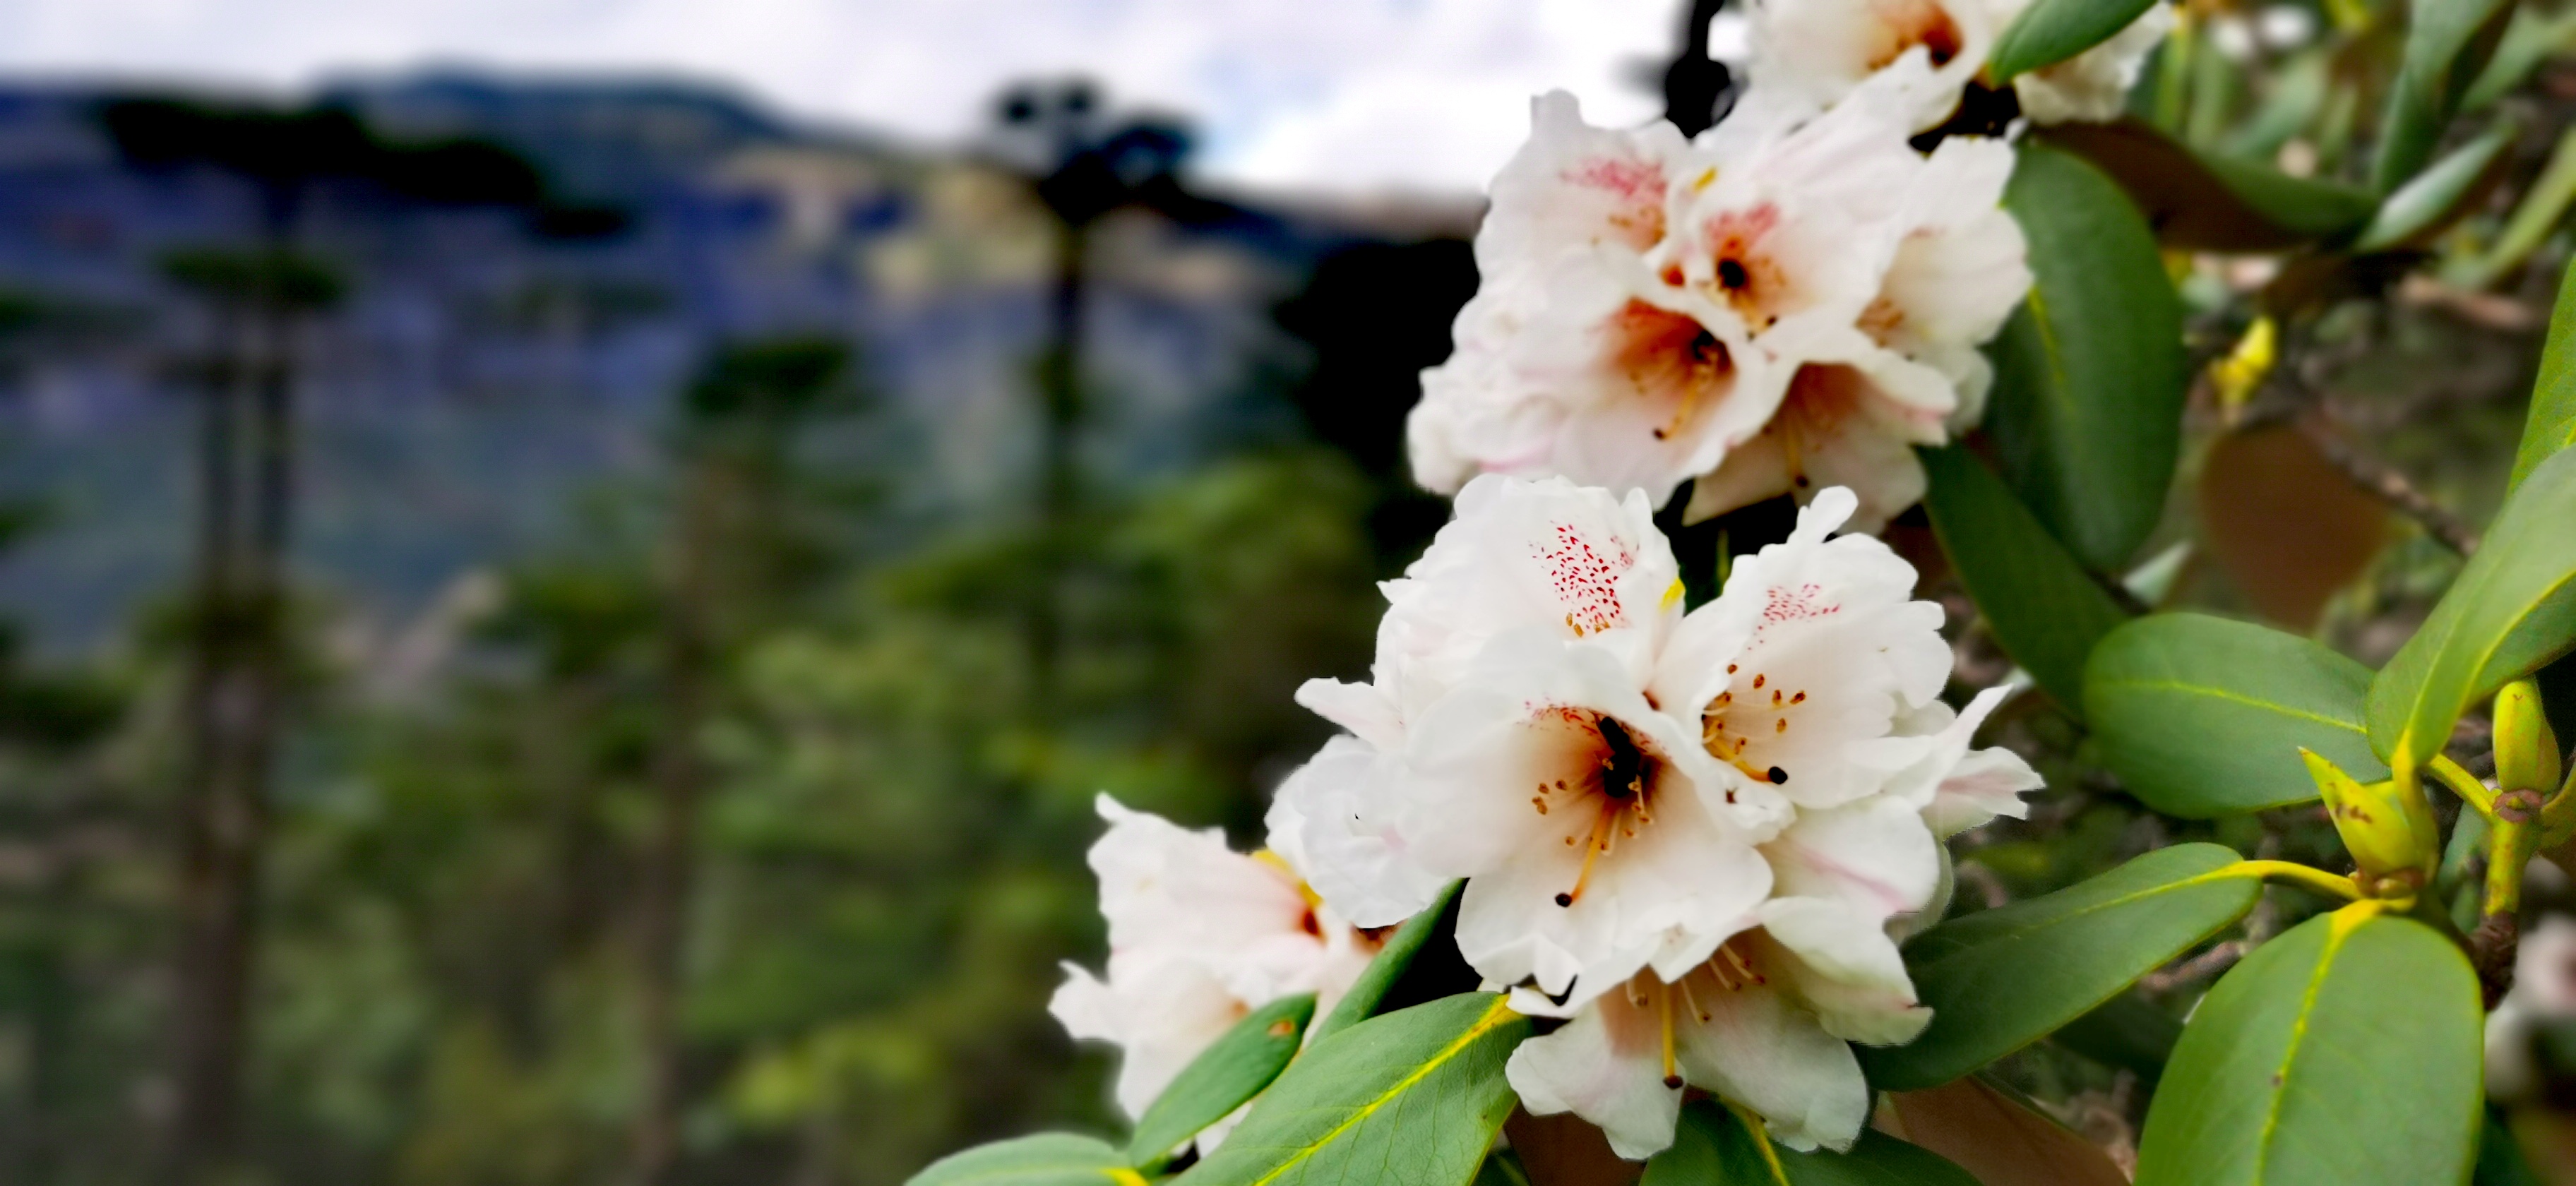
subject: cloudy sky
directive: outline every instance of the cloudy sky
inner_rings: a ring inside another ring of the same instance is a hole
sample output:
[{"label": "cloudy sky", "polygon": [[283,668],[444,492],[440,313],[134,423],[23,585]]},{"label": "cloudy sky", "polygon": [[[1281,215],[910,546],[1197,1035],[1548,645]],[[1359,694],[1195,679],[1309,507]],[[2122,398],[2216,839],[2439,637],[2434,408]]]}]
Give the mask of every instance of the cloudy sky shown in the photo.
[{"label": "cloudy sky", "polygon": [[0,71],[22,76],[106,73],[292,87],[345,72],[400,69],[434,63],[584,72],[669,71],[726,82],[794,115],[868,125],[929,139],[961,137],[979,125],[990,93],[1004,80],[1080,69],[1106,81],[1115,97],[1194,114],[1205,138],[1204,173],[1248,182],[1340,191],[1463,189],[1480,185],[1520,139],[1530,94],[1557,86],[1573,91],[1596,119],[1630,122],[1653,114],[1651,97],[1632,79],[1640,66],[1670,52],[1679,0],[356,0],[8,0],[0,5]]}]

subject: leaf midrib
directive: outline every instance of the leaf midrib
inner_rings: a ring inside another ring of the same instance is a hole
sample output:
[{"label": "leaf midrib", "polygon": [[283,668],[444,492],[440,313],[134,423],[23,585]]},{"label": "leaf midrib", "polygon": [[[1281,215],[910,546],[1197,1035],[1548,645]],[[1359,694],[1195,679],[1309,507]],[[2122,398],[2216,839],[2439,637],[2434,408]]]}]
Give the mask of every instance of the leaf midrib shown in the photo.
[{"label": "leaf midrib", "polygon": [[2132,677],[2107,677],[2097,682],[2106,687],[2132,688],[2200,695],[2266,710],[2285,716],[2339,728],[2367,738],[2367,728],[2363,723],[2330,716],[2218,687],[2193,684],[2178,680],[2160,680]]},{"label": "leaf midrib", "polygon": [[2003,931],[1992,939],[1981,941],[1959,948],[1948,955],[1937,957],[1921,970],[1926,974],[1959,956],[2005,943],[2017,943],[2039,930],[2082,918],[2096,912],[2203,884],[2249,876],[2241,871],[2244,862],[2240,859],[2236,862],[2177,881],[2162,883],[2053,916],[2030,926]]},{"label": "leaf midrib", "polygon": [[1508,1008],[1508,998],[1498,997],[1484,1014],[1462,1034],[1376,1097],[1356,1108],[1341,1122],[1316,1139],[1296,1148],[1295,1152],[1267,1173],[1253,1181],[1250,1186],[1268,1186],[1312,1157],[1460,1054],[1470,1045],[1516,1015]]},{"label": "leaf midrib", "polygon": [[[2432,641],[2413,687],[2398,698],[2402,713],[2390,748],[2391,766],[2402,763],[2412,769],[2424,759],[2413,754],[2421,713],[2436,682],[2432,677],[2445,671],[2444,661],[2461,630],[2468,611],[2446,613],[2474,568],[2481,587],[2493,580],[2496,569],[2506,563],[2503,550],[2494,546],[2499,534],[2491,529],[2485,545],[2474,555],[2435,608],[2432,617],[2381,672],[2383,678],[2412,663],[2419,642]],[[2532,608],[2549,600],[2576,580],[2576,571],[2563,571],[2537,595],[2523,602],[2506,628],[2496,631],[2478,653],[2476,666],[2469,669],[2465,680],[2474,682],[2515,627],[2529,618]],[[2519,484],[2492,528],[2527,505],[2518,501],[2529,494],[2528,477],[2537,477],[2538,467]],[[2466,684],[2453,711],[2464,708],[2475,691]],[[2566,479],[2571,494],[2576,494],[2576,478]],[[2512,525],[2520,529],[2519,514]],[[2494,556],[2493,564],[2481,564]]]},{"label": "leaf midrib", "polygon": [[2305,1038],[2325,981],[2342,947],[2372,916],[2364,914],[2347,926],[2340,917],[2329,920],[2326,938],[2303,994],[2280,1062],[2269,1083],[2266,1107],[2264,1117],[2256,1135],[2253,1174],[2246,1186],[2262,1186],[2270,1162],[2269,1153],[2289,1090],[2289,1074]]}]

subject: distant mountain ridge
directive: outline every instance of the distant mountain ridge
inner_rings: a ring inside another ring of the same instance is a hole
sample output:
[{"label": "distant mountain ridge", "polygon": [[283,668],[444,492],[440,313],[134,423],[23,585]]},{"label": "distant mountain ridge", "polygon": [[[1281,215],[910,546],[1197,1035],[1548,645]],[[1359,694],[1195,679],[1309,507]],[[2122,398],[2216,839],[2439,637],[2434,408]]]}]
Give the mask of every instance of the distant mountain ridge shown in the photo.
[{"label": "distant mountain ridge", "polygon": [[[923,515],[1011,499],[1028,465],[1026,366],[1038,343],[1048,227],[1022,182],[989,161],[781,119],[719,89],[676,81],[520,78],[441,70],[327,83],[308,98],[347,108],[390,136],[485,138],[529,157],[558,195],[627,212],[626,233],[595,240],[547,240],[509,212],[415,206],[355,186],[326,189],[307,218],[307,247],[338,262],[352,280],[350,302],[316,334],[304,392],[308,502],[296,556],[314,581],[381,615],[407,614],[460,574],[563,540],[579,490],[648,468],[667,399],[713,342],[794,332],[835,334],[857,345],[876,385],[903,405],[930,465],[908,508]],[[0,486],[50,502],[53,529],[0,560],[0,610],[31,620],[31,634],[62,650],[109,638],[141,598],[174,586],[186,553],[190,403],[166,374],[206,331],[194,307],[159,278],[156,260],[177,247],[243,241],[255,212],[245,185],[216,173],[144,174],[121,161],[95,119],[97,104],[132,87],[0,83],[0,290],[76,313],[81,333],[34,332],[7,346],[0,382]],[[1396,218],[1228,202],[1199,227],[1117,217],[1096,238],[1090,374],[1102,397],[1094,469],[1116,481],[1140,482],[1285,416],[1276,379],[1300,354],[1269,316],[1323,257],[1359,245],[1462,229],[1473,207],[1405,210]]]}]

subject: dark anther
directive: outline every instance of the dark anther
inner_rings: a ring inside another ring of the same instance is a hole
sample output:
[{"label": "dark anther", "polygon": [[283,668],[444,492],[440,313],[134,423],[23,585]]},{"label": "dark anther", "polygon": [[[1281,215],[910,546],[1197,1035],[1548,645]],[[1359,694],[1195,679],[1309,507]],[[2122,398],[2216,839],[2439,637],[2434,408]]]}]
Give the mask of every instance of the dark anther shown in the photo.
[{"label": "dark anther", "polygon": [[1717,271],[1722,286],[1729,289],[1741,289],[1749,283],[1749,273],[1740,261],[1731,258],[1720,261]]},{"label": "dark anther", "polygon": [[1679,1074],[1665,1076],[1663,1080],[1664,1086],[1669,1089],[1677,1090],[1683,1087],[1685,1081]]},{"label": "dark anther", "polygon": [[1775,765],[1768,769],[1767,774],[1769,781],[1776,785],[1785,784],[1788,780],[1788,773],[1782,768]]},{"label": "dark anther", "polygon": [[1705,364],[1718,362],[1726,358],[1726,351],[1722,343],[1706,329],[1701,329],[1694,336],[1689,347],[1690,357],[1696,362]]},{"label": "dark anther", "polygon": [[1554,898],[1555,904],[1561,907],[1570,907],[1574,899],[1570,893],[1560,892]]},{"label": "dark anther", "polygon": [[1644,759],[1641,751],[1619,723],[1607,717],[1598,719],[1598,729],[1611,754],[1603,763],[1602,789],[1605,794],[1614,799],[1628,798],[1643,792]]}]

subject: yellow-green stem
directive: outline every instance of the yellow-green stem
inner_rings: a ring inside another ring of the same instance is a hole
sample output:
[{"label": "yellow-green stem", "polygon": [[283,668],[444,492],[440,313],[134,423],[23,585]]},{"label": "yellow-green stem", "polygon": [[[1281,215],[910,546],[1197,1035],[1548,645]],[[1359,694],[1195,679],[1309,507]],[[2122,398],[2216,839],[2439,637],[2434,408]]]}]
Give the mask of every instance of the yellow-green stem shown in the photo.
[{"label": "yellow-green stem", "polygon": [[2295,885],[2347,902],[2361,899],[2363,894],[2350,878],[2335,875],[2316,868],[2292,862],[2273,860],[2247,860],[2228,870],[2239,875],[2257,877],[2273,883]]},{"label": "yellow-green stem", "polygon": [[2494,802],[2495,792],[2447,756],[2437,754],[2430,761],[2426,769],[2466,804],[2491,821],[2495,818]]},{"label": "yellow-green stem", "polygon": [[2509,792],[2497,810],[2489,840],[2489,856],[2482,913],[2486,918],[2511,917],[2518,912],[2525,869],[2541,845],[2541,822],[2535,792]]},{"label": "yellow-green stem", "polygon": [[2540,820],[2541,832],[2540,849],[2553,850],[2576,836],[2576,763],[2571,763],[2566,778],[2544,806]]}]

